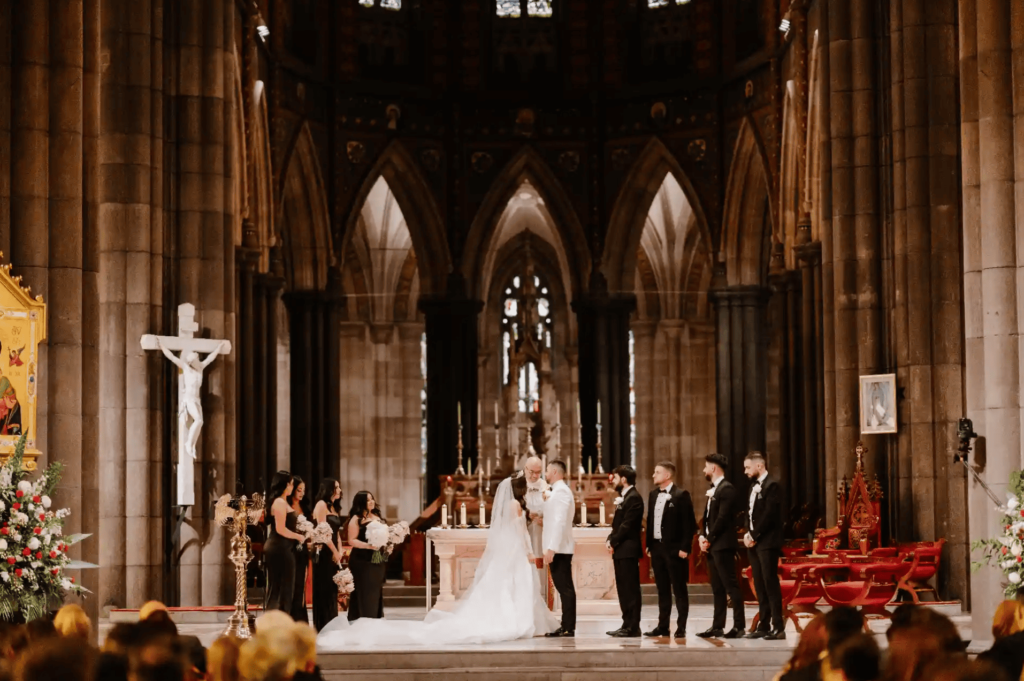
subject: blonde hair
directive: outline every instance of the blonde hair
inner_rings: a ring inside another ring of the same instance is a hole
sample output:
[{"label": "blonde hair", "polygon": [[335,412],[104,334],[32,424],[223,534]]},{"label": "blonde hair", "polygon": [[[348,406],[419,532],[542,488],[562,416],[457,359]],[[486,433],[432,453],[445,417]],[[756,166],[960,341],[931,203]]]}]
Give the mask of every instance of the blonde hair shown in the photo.
[{"label": "blonde hair", "polygon": [[992,631],[994,639],[998,640],[1007,636],[1024,631],[1024,603],[1014,600],[1005,600],[998,605],[993,618]]},{"label": "blonde hair", "polygon": [[206,654],[207,664],[207,672],[209,681],[239,681],[239,662],[241,643],[239,639],[229,636],[221,636],[208,649]]},{"label": "blonde hair", "polygon": [[317,659],[316,647],[317,633],[308,623],[297,623],[294,627],[294,633],[296,640],[296,651],[297,657],[296,661],[299,667],[299,671],[312,672],[316,665]]},{"label": "blonde hair", "polygon": [[59,634],[64,637],[80,638],[87,641],[91,638],[92,624],[84,610],[78,604],[67,604],[58,611],[54,619],[54,625]]},{"label": "blonde hair", "polygon": [[281,611],[270,611],[256,621],[256,634],[240,648],[238,662],[238,671],[248,681],[280,681],[291,678],[295,673],[312,671],[316,664],[316,631],[306,623],[297,623]]},{"label": "blonde hair", "polygon": [[142,606],[139,611],[139,621],[143,621],[149,618],[154,613],[158,611],[168,611],[168,607],[161,602],[153,600],[154,601],[149,601]]}]

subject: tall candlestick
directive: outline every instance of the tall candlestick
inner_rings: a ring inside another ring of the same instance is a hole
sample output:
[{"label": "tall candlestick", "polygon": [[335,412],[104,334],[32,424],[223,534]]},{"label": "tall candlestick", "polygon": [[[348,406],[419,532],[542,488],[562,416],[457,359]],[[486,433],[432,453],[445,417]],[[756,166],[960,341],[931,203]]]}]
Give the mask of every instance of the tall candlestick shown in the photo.
[{"label": "tall candlestick", "polygon": [[457,403],[457,419],[458,425],[462,426],[461,425],[461,401],[460,401],[458,402]]},{"label": "tall candlestick", "polygon": [[581,517],[580,526],[587,526],[587,509],[585,501],[581,501],[580,508]]},{"label": "tall candlestick", "polygon": [[598,399],[597,404],[597,423],[600,424],[601,422],[601,404],[600,399]]},{"label": "tall candlestick", "polygon": [[481,404],[480,400],[478,400],[478,404],[477,419],[478,429],[479,429],[481,422],[482,424],[482,419]]},{"label": "tall candlestick", "polygon": [[559,400],[556,404],[556,423],[559,427],[561,425],[560,418],[560,402]]},{"label": "tall candlestick", "polygon": [[467,511],[466,504],[462,502],[461,507],[461,526],[467,526]]},{"label": "tall candlestick", "polygon": [[490,478],[491,476],[491,463],[489,460],[487,463],[487,477]]},{"label": "tall candlestick", "polygon": [[467,475],[472,478],[473,472],[473,463],[472,459],[467,459]]},{"label": "tall candlestick", "polygon": [[494,402],[494,422],[497,428],[499,422],[499,413],[498,402],[496,399]]},{"label": "tall candlestick", "polygon": [[599,507],[599,526],[606,526],[605,506],[604,502],[601,500]]},{"label": "tall candlestick", "polygon": [[482,499],[480,505],[480,516],[479,527],[487,527],[486,516],[486,506]]},{"label": "tall candlestick", "polygon": [[589,458],[588,457],[587,466],[587,471],[588,475],[592,475],[593,473],[593,460]]},{"label": "tall candlestick", "polygon": [[448,524],[448,508],[447,504],[443,504],[441,510],[441,524],[442,528],[447,528]]}]

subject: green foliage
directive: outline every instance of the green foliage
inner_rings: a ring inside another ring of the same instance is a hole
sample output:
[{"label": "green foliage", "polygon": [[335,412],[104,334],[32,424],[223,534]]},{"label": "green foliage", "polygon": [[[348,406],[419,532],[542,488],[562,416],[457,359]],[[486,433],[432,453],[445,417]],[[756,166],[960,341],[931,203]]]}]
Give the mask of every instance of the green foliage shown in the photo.
[{"label": "green foliage", "polygon": [[1018,557],[1024,553],[1024,529],[1021,525],[1023,519],[1022,512],[1024,508],[1024,472],[1017,470],[1011,473],[1009,480],[1009,491],[1014,499],[998,508],[1003,514],[1001,521],[1002,526],[1000,536],[980,539],[971,542],[971,552],[981,552],[981,560],[972,562],[971,566],[972,572],[976,572],[986,565],[998,568],[1008,580],[1004,584],[1004,596],[1010,600],[1024,591],[1024,560]]}]

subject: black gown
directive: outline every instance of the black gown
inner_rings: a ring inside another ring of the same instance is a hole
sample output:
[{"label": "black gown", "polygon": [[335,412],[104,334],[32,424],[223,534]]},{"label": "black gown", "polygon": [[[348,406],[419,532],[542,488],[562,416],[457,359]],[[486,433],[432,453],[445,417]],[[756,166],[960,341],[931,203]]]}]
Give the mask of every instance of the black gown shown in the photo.
[{"label": "black gown", "polygon": [[[349,621],[354,621],[362,617],[383,618],[383,587],[385,579],[386,562],[373,563],[372,558],[375,551],[370,549],[355,548],[350,552],[349,567],[352,574],[355,588],[350,597],[348,615]],[[366,543],[367,524],[360,522],[358,539]]]},{"label": "black gown", "polygon": [[[296,571],[296,540],[279,535],[276,531],[274,516],[270,514],[268,525],[268,537],[264,545],[264,562],[266,573],[266,583],[264,603],[264,611],[280,610],[291,615]],[[294,512],[289,509],[286,519],[286,528],[290,531],[295,532],[297,517]]]},{"label": "black gown", "polygon": [[[318,556],[314,547],[312,591],[313,611],[313,625],[318,632],[322,630],[326,624],[338,616],[338,589],[333,579],[339,569],[338,565],[334,562],[332,553],[328,547],[321,545]],[[331,526],[333,540],[337,543],[342,525],[342,518],[337,515],[327,515],[326,522]]]},{"label": "black gown", "polygon": [[296,567],[295,574],[293,596],[290,612],[292,618],[298,622],[308,623],[309,619],[305,596],[306,579],[310,554],[304,543],[296,547],[295,554]]}]

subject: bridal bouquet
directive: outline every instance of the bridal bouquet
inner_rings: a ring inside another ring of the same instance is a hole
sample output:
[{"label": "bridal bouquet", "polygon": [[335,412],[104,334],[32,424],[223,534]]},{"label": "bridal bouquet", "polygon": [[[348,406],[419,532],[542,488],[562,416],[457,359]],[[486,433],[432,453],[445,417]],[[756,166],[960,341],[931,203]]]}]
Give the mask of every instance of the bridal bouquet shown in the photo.
[{"label": "bridal bouquet", "polygon": [[334,575],[333,580],[337,586],[339,596],[346,596],[350,594],[354,591],[354,579],[350,570],[346,568],[340,570]]},{"label": "bridal bouquet", "polygon": [[1007,502],[997,508],[1003,515],[1002,523],[1003,530],[1001,535],[995,538],[978,540],[972,543],[972,550],[982,550],[984,561],[976,561],[972,563],[972,569],[977,570],[984,564],[994,565],[1000,568],[1006,579],[1004,594],[1007,599],[1012,599],[1024,592],[1022,581],[1024,577],[1024,471],[1014,471],[1010,477],[1009,492]]},{"label": "bridal bouquet", "polygon": [[300,515],[297,520],[296,525],[296,532],[304,535],[308,539],[309,539],[314,529],[313,525],[304,515]]},{"label": "bridal bouquet", "polygon": [[322,546],[332,541],[332,530],[330,525],[326,522],[320,522],[307,534],[307,538],[316,546],[316,554],[318,557]]},{"label": "bridal bouquet", "polygon": [[61,478],[63,464],[54,461],[33,482],[23,464],[23,454],[27,437],[23,434],[17,443],[14,453],[0,467],[0,582],[0,620],[10,621],[20,615],[27,621],[45,615],[52,605],[61,603],[68,594],[81,594],[89,591],[65,574],[67,570],[97,567],[91,564],[74,561],[68,556],[70,547],[90,535],[63,536],[64,519],[70,514],[69,509],[54,509],[50,496]]},{"label": "bridal bouquet", "polygon": [[388,525],[384,522],[380,520],[374,520],[368,524],[366,532],[366,540],[368,544],[376,548],[372,560],[373,563],[381,563],[387,559],[382,550],[387,546],[390,533]]}]

